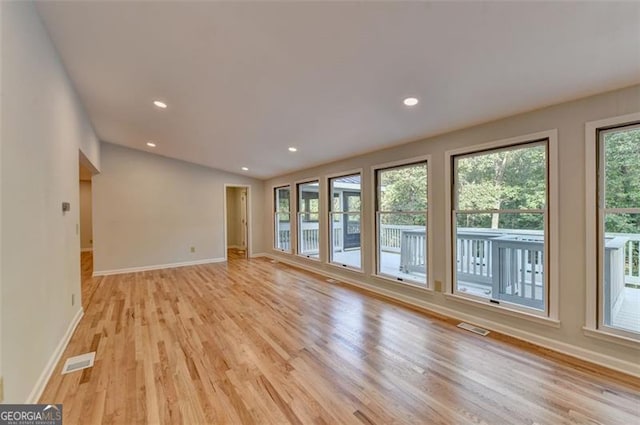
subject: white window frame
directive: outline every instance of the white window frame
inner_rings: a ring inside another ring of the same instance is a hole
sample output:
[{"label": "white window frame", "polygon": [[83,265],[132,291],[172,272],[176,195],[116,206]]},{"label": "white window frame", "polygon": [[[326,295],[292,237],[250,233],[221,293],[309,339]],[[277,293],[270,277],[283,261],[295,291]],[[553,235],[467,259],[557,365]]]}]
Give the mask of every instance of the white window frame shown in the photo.
[{"label": "white window frame", "polygon": [[[314,261],[321,261],[321,257],[324,235],[324,233],[321,224],[321,214],[323,198],[321,179],[319,178],[309,178],[294,182],[295,187],[296,201],[295,199],[296,223],[296,255]],[[299,186],[317,181],[318,185],[319,198],[318,205],[318,234],[319,240],[318,257],[315,257],[302,253],[300,245],[302,240],[300,232],[302,231],[301,224],[300,226],[302,213],[300,210],[299,199],[300,193]]]},{"label": "white window frame", "polygon": [[[272,245],[274,250],[279,252],[291,254],[294,246],[295,246],[294,230],[295,230],[292,218],[292,212],[293,192],[291,184],[284,184],[280,185],[276,185],[272,186],[271,199],[272,197],[272,224],[273,228],[272,235]],[[283,189],[288,187],[290,196],[289,211],[290,235],[289,250],[284,249],[277,246],[277,236],[276,232],[278,228],[278,213],[276,199],[276,194],[278,189]]]},{"label": "white window frame", "polygon": [[[558,189],[558,142],[557,129],[553,129],[539,132],[462,148],[445,151],[445,228],[446,232],[445,243],[446,270],[445,295],[448,299],[469,303],[488,310],[499,312],[559,328],[559,234]],[[545,311],[537,311],[533,309],[521,307],[512,303],[505,303],[495,304],[486,298],[462,295],[455,291],[455,280],[453,248],[456,242],[453,233],[453,198],[455,191],[453,184],[453,161],[456,156],[465,155],[529,143],[543,140],[547,140],[547,193],[548,201],[545,207],[545,253],[547,296],[545,304]]]},{"label": "white window frame", "polygon": [[[371,167],[371,179],[372,185],[371,197],[374,207],[374,218],[371,229],[375,239],[372,248],[372,258],[374,259],[373,270],[373,275],[377,278],[429,291],[433,291],[434,285],[434,275],[432,266],[433,262],[433,239],[430,235],[432,219],[432,209],[430,203],[432,199],[432,190],[433,182],[432,178],[431,155],[424,155],[375,165]],[[377,172],[380,170],[397,168],[426,162],[427,172],[427,182],[426,239],[426,248],[427,252],[426,265],[426,284],[411,280],[400,280],[393,276],[385,274],[380,271],[381,262],[379,256],[378,204]]]},{"label": "white window frame", "polygon": [[[364,242],[365,228],[364,224],[365,200],[365,184],[364,173],[362,168],[335,173],[324,175],[326,197],[325,203],[327,206],[327,222],[326,226],[327,244],[327,255],[326,264],[342,269],[364,274],[365,273],[364,256]],[[333,214],[333,196],[331,184],[331,180],[337,178],[350,176],[360,174],[360,187],[361,195],[360,218],[360,268],[359,268],[333,261],[333,236],[332,232]]]},{"label": "white window frame", "polygon": [[602,210],[598,199],[600,183],[598,176],[600,140],[599,142],[599,131],[610,128],[619,127],[640,121],[640,112],[588,122],[585,125],[585,207],[586,219],[585,223],[586,249],[585,255],[586,273],[586,315],[583,330],[585,335],[636,348],[640,347],[640,340],[631,333],[603,325],[602,303],[600,303],[602,287],[598,271],[602,270],[603,258],[600,254],[600,238],[603,233],[602,222],[600,215]]}]

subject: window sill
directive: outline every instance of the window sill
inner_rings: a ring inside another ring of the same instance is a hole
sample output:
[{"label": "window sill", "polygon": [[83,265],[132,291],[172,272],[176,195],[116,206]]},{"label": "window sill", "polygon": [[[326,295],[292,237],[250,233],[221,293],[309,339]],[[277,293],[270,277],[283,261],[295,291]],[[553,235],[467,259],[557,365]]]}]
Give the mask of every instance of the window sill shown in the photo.
[{"label": "window sill", "polygon": [[515,317],[539,324],[556,328],[560,328],[560,321],[556,319],[537,315],[513,309],[503,306],[494,305],[481,301],[474,300],[469,298],[454,294],[449,293],[445,293],[444,296],[449,299],[478,307],[487,310]]},{"label": "window sill", "polygon": [[379,274],[375,274],[371,277],[388,282],[393,283],[401,287],[407,287],[423,291],[430,293],[434,293],[433,289],[422,283],[409,280],[399,280],[393,277],[388,275]]},{"label": "window sill", "polygon": [[640,340],[638,340],[623,336],[608,332],[602,330],[583,327],[583,334],[588,337],[596,338],[601,340],[618,344],[637,349],[640,348]]},{"label": "window sill", "polygon": [[334,267],[338,269],[345,270],[362,274],[364,275],[364,270],[360,268],[360,269],[348,265],[344,265],[340,263],[330,262],[328,262],[327,265]]},{"label": "window sill", "polygon": [[316,262],[321,262],[320,258],[309,255],[302,254],[298,254],[295,256],[305,259],[310,260]]}]

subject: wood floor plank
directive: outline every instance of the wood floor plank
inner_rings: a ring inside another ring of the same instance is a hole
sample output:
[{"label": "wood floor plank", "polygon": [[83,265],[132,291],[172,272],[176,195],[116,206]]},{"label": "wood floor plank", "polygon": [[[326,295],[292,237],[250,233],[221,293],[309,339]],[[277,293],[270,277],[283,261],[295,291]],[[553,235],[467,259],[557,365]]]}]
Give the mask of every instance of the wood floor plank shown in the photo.
[{"label": "wood floor plank", "polygon": [[84,309],[86,310],[95,292],[103,277],[92,278],[93,270],[93,253],[90,251],[86,251],[81,253],[81,274],[82,286],[81,290],[82,294],[82,304]]},{"label": "wood floor plank", "polygon": [[[86,312],[41,398],[42,403],[63,403],[65,424],[359,424],[599,424],[624,425],[640,422],[640,380],[494,333],[484,338],[456,328],[454,321],[429,314],[338,284],[329,284],[320,276],[264,259],[245,259],[238,252],[230,252],[229,262],[96,278],[90,278],[90,253],[83,253],[83,303]],[[96,350],[96,360],[93,369],[60,375],[64,358]]]}]

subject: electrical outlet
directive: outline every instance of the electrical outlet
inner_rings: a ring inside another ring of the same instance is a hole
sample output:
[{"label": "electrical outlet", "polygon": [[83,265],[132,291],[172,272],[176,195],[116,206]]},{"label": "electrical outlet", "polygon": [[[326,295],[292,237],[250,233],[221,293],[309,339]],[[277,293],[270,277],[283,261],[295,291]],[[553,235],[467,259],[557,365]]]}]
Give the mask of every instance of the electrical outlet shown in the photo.
[{"label": "electrical outlet", "polygon": [[193,246],[190,247],[190,252],[193,253],[195,253],[196,252],[196,248]]},{"label": "electrical outlet", "polygon": [[442,290],[442,282],[438,280],[437,279],[434,283],[435,288],[434,288],[436,292],[441,292]]}]

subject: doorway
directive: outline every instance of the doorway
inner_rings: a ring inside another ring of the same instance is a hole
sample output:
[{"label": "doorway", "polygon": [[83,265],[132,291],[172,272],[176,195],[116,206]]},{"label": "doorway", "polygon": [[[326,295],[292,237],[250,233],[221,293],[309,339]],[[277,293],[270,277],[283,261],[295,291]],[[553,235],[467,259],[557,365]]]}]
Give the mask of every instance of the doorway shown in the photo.
[{"label": "doorway", "polygon": [[97,287],[98,279],[93,278],[93,248],[94,244],[93,235],[93,176],[96,172],[83,154],[80,151],[79,166],[79,221],[77,224],[77,231],[79,235],[80,243],[81,302],[84,309],[86,310],[93,295]]},{"label": "doorway", "polygon": [[250,243],[249,239],[250,231],[250,207],[250,187],[245,185],[225,185],[225,197],[224,201],[225,209],[225,246],[227,259],[242,258],[249,258],[250,254]]}]

